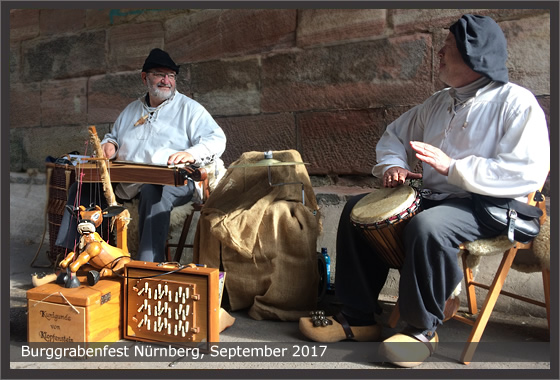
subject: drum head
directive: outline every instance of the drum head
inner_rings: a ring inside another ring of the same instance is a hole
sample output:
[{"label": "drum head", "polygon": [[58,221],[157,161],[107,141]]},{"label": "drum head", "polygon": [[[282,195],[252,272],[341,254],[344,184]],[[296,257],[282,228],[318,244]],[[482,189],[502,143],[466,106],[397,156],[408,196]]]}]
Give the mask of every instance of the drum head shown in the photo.
[{"label": "drum head", "polygon": [[353,208],[350,216],[352,221],[358,224],[374,224],[385,220],[404,211],[413,204],[417,197],[415,189],[406,185],[402,185],[395,188],[381,188],[375,190],[361,199]]}]

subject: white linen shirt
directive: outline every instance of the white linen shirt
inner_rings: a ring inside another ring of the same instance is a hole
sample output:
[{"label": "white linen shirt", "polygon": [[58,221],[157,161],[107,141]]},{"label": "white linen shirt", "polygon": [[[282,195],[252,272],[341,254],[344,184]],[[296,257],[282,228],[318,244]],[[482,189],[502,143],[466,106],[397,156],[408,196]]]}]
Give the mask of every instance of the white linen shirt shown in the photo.
[{"label": "white linen shirt", "polygon": [[[226,135],[205,108],[197,102],[176,91],[173,97],[165,101],[159,107],[147,107],[144,96],[131,103],[124,109],[115,122],[111,132],[105,135],[102,143],[111,142],[116,145],[117,150],[114,158],[120,161],[128,161],[147,164],[166,165],[170,155],[180,151],[186,151],[193,156],[197,165],[205,165],[215,158],[219,158],[226,148]],[[143,115],[151,114],[144,123],[136,126],[134,125]]]},{"label": "white linen shirt", "polygon": [[[215,170],[214,176],[218,178],[223,174],[217,172],[224,165],[220,158],[226,147],[226,137],[223,131],[204,107],[197,102],[176,91],[172,97],[156,107],[150,107],[146,104],[144,96],[129,104],[121,113],[115,122],[111,132],[106,134],[101,143],[111,142],[116,145],[116,154],[110,159],[140,163],[166,166],[169,156],[180,151],[189,152],[195,160],[195,165],[204,166],[213,162]],[[115,189],[116,195],[123,199],[131,199],[137,194],[141,184],[127,183],[120,183]],[[195,186],[197,198],[202,199],[202,191],[199,186]],[[143,124],[135,125],[144,115],[149,115]]]},{"label": "white linen shirt", "polygon": [[503,84],[492,82],[477,91],[476,96],[470,100],[464,108],[453,111],[453,99],[448,88],[435,93],[423,103],[409,110],[387,127],[376,148],[377,164],[372,171],[373,175],[381,178],[388,168],[398,166],[413,171],[418,161],[409,141],[421,141],[439,148],[452,159],[448,176],[441,175],[428,164],[423,164],[422,188],[428,190],[426,197],[432,199],[443,199],[449,197],[468,197],[471,192],[499,197],[516,198],[526,202],[526,195],[542,186],[548,174],[550,162],[550,153],[548,131],[544,113],[533,94],[525,88],[511,83]]}]

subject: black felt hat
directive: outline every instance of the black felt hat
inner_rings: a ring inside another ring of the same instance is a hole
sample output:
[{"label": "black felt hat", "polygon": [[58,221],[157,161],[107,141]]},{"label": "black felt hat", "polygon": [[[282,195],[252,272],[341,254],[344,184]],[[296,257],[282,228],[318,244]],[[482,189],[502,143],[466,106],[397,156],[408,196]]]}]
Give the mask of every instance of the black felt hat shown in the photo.
[{"label": "black felt hat", "polygon": [[146,59],[143,66],[142,71],[146,72],[151,69],[156,68],[164,67],[173,70],[178,74],[180,66],[176,65],[174,61],[171,58],[168,53],[158,48],[154,48],[150,53]]},{"label": "black felt hat", "polygon": [[507,54],[507,42],[502,30],[499,26],[491,17],[467,14],[464,15],[450,27],[450,31],[455,37],[458,48],[464,61],[472,70],[489,78],[495,81],[505,83],[509,82],[508,71],[506,66]]}]

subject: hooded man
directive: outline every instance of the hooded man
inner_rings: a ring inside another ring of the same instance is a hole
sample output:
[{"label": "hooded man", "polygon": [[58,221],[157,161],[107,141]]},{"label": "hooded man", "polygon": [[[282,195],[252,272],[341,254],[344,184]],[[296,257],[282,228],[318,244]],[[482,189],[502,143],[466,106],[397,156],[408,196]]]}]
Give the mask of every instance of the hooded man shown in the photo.
[{"label": "hooded man", "polygon": [[[146,94],[129,104],[118,117],[113,126],[111,132],[106,134],[101,142],[105,156],[110,159],[163,166],[186,163],[200,166],[219,161],[226,145],[225,134],[209,113],[203,106],[176,90],[176,82],[180,67],[171,58],[167,52],[157,48],[151,51],[142,66],[141,79],[147,90]],[[138,197],[139,231],[139,246],[136,259],[155,263],[165,261],[165,245],[168,235],[171,211],[174,207],[188,203],[193,197],[195,187],[190,179],[187,185],[181,187],[146,184],[118,184],[114,185],[115,195],[123,201]],[[62,224],[56,245],[70,247],[74,244],[72,228],[64,228]],[[69,194],[76,193],[71,187]]]},{"label": "hooded man", "polygon": [[[466,14],[451,26],[443,47],[439,51],[439,78],[449,87],[435,93],[423,103],[409,110],[388,126],[376,147],[377,163],[373,169],[373,175],[382,179],[383,186],[393,188],[403,185],[407,179],[422,179],[422,210],[410,219],[403,231],[404,261],[400,269],[399,304],[401,319],[407,323],[407,328],[383,342],[424,342],[424,345],[402,345],[382,344],[380,351],[389,362],[405,367],[420,365],[433,352],[439,339],[435,329],[443,322],[445,304],[464,277],[457,259],[460,243],[497,236],[479,223],[473,214],[471,193],[518,199],[526,202],[528,194],[540,188],[546,179],[549,166],[549,146],[548,131],[544,113],[532,93],[508,81],[506,40],[500,27],[489,17]],[[378,341],[381,335],[381,327],[376,323],[374,314],[382,312],[377,300],[390,269],[351,223],[350,214],[355,204],[367,194],[363,194],[348,200],[340,218],[337,237],[336,294],[342,305],[341,312],[326,327],[314,328],[309,317],[300,319],[300,329],[307,338],[321,342],[332,342],[350,338],[359,341]],[[422,164],[422,174],[412,172],[419,160]]]}]

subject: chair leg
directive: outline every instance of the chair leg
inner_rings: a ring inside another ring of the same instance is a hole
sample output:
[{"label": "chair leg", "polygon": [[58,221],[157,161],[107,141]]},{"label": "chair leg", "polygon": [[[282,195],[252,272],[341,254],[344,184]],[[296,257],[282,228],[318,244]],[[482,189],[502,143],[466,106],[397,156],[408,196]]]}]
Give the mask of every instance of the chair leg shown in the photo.
[{"label": "chair leg", "polygon": [[549,331],[550,329],[550,270],[548,269],[543,269],[542,274],[543,280],[543,284],[545,301],[547,318],[548,325]]},{"label": "chair leg", "polygon": [[[395,328],[400,318],[399,301],[397,297],[397,300],[389,318],[387,323],[390,328]],[[400,267],[398,270],[400,276]]]},{"label": "chair leg", "polygon": [[468,309],[470,314],[474,315],[478,312],[476,296],[475,287],[473,284],[474,278],[472,270],[468,267],[467,262],[467,257],[468,253],[462,253],[462,260],[466,291],[467,303]]},{"label": "chair leg", "polygon": [[178,242],[173,260],[173,261],[180,262],[181,257],[184,249],[186,240],[194,214],[193,210],[187,217],[184,223],[182,231]]},{"label": "chair leg", "polygon": [[387,323],[390,328],[395,328],[399,320],[400,316],[399,306],[398,299],[397,300],[389,318]]},{"label": "chair leg", "polygon": [[514,247],[505,252],[492,284],[489,288],[485,301],[478,316],[477,317],[461,357],[460,361],[465,364],[469,364],[472,359],[478,343],[482,335],[499,296],[506,278],[517,252],[517,247]]}]

